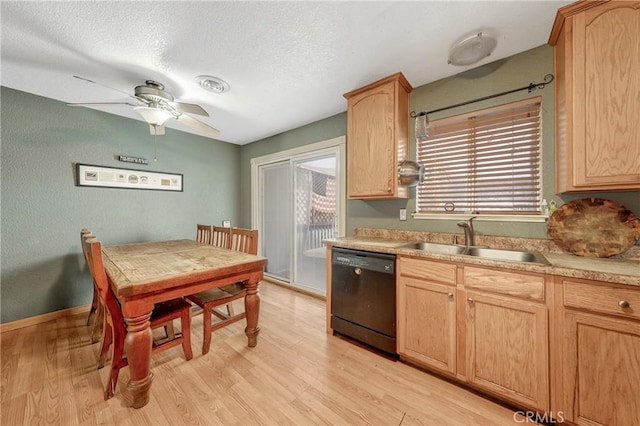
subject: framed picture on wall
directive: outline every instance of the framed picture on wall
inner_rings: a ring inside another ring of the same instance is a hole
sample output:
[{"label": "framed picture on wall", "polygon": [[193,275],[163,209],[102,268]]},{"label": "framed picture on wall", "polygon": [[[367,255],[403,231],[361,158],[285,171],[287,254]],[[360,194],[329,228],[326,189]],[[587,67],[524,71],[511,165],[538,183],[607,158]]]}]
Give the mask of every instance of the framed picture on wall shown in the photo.
[{"label": "framed picture on wall", "polygon": [[171,191],[183,192],[183,174],[160,172],[155,172],[122,168],[117,168],[77,163],[76,166],[76,186],[135,189]]}]

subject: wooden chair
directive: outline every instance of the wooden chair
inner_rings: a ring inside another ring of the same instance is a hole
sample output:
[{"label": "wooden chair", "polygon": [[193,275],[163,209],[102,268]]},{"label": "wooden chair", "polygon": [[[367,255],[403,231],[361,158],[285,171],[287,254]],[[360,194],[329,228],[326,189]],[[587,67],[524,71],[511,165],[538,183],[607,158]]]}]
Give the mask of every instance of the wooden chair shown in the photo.
[{"label": "wooden chair", "polygon": [[231,228],[225,227],[213,226],[212,235],[212,239],[210,243],[212,245],[223,248],[231,248]]},{"label": "wooden chair", "polygon": [[206,244],[211,244],[213,233],[213,226],[209,225],[197,224],[197,230],[196,241]]},{"label": "wooden chair", "polygon": [[[231,248],[231,228],[229,227],[212,226],[211,238],[210,239],[209,244],[217,247],[229,249]],[[198,315],[202,313],[202,309],[198,306],[194,306],[194,310],[192,311],[192,315]],[[231,305],[227,305],[227,310],[230,315],[233,310]]]},{"label": "wooden chair", "polygon": [[[87,326],[91,325],[93,317],[94,321],[91,336],[91,344],[95,343],[99,341],[103,331],[104,315],[104,308],[100,300],[99,292],[95,282],[93,279],[93,299],[87,319]],[[88,255],[85,249],[85,240],[94,237],[92,233],[84,227],[81,231],[81,245],[83,254],[88,267]]]},{"label": "wooden chair", "polygon": [[246,253],[253,254],[257,254],[258,246],[258,231],[256,230],[237,228],[232,228],[231,233],[231,243],[230,248],[233,250],[240,251]]},{"label": "wooden chair", "polygon": [[[204,330],[202,354],[208,353],[211,341],[211,333],[226,326],[246,318],[246,312],[235,314],[231,302],[238,299],[246,297],[246,289],[243,283],[232,284],[194,294],[186,297],[187,299],[202,308]],[[229,240],[233,249],[251,254],[257,254],[258,234],[258,230],[248,230],[237,228],[232,228]],[[212,324],[212,314],[221,320]],[[226,313],[216,308],[226,305],[227,312]]]},{"label": "wooden chair", "polygon": [[[102,260],[102,247],[100,242],[94,238],[88,238],[84,242],[92,275],[99,291],[100,298],[106,310],[105,332],[98,367],[103,366],[109,348],[113,343],[113,351],[109,378],[104,395],[105,401],[114,395],[120,369],[128,365],[128,361],[124,352],[124,343],[126,336],[126,324],[118,301],[109,284]],[[173,339],[164,339],[158,342],[154,341],[152,350],[152,354],[174,347],[181,344],[187,361],[193,358],[191,346],[190,329],[190,318],[191,306],[185,299],[180,298],[156,304],[152,313],[150,321],[152,329],[161,327],[177,318],[181,319],[182,332]]]}]

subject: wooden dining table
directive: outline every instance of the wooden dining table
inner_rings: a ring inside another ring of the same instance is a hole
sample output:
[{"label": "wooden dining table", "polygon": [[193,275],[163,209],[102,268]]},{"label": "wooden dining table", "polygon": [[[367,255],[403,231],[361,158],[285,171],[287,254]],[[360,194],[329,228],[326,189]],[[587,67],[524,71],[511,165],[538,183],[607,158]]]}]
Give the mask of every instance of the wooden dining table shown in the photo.
[{"label": "wooden dining table", "polygon": [[155,304],[160,302],[237,282],[244,282],[246,287],[245,308],[247,325],[245,331],[249,347],[256,347],[259,330],[258,321],[260,303],[258,289],[267,260],[262,257],[204,244],[191,240],[171,240],[167,241],[128,244],[103,247],[103,261],[111,287],[120,303],[127,326],[125,349],[129,364],[130,380],[126,386],[133,396],[133,408],[140,408],[148,403],[153,376],[150,370],[152,342],[152,331],[150,327],[150,317]]}]

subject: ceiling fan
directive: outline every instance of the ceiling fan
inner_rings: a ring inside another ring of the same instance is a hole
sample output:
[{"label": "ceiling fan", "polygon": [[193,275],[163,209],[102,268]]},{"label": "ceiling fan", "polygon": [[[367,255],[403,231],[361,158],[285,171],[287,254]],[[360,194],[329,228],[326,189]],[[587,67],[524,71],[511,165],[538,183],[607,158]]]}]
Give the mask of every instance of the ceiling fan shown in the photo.
[{"label": "ceiling fan", "polygon": [[110,87],[86,78],[74,75],[73,77],[114,90],[134,99],[138,103],[124,102],[69,103],[66,104],[70,106],[113,105],[128,105],[133,107],[135,111],[139,113],[148,124],[152,135],[165,135],[164,123],[167,119],[172,118],[187,126],[192,128],[209,137],[219,137],[220,131],[190,116],[191,114],[209,117],[208,113],[199,105],[174,101],[173,96],[164,90],[164,85],[153,80],[146,80],[144,85],[135,86],[133,95]]}]

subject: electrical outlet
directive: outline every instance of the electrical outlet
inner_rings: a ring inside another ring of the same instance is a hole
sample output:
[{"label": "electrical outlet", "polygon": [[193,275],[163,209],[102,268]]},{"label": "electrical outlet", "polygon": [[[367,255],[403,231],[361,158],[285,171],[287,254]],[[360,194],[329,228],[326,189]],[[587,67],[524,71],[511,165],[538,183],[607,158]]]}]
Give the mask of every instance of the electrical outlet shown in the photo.
[{"label": "electrical outlet", "polygon": [[223,220],[222,222],[222,226],[225,227],[231,227],[231,221],[229,220]]},{"label": "electrical outlet", "polygon": [[399,218],[401,221],[405,221],[407,220],[406,209],[407,208],[402,208],[401,210],[400,208]]}]

